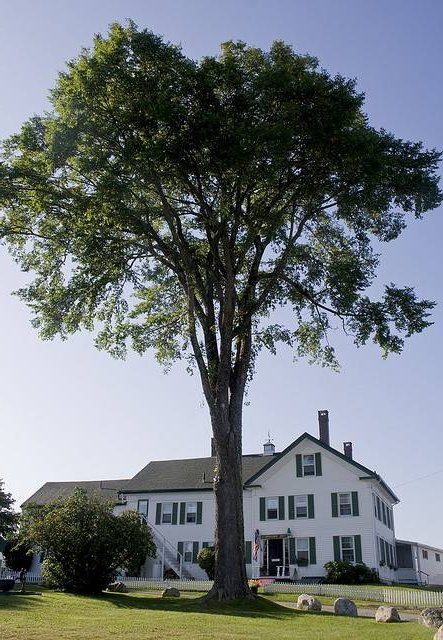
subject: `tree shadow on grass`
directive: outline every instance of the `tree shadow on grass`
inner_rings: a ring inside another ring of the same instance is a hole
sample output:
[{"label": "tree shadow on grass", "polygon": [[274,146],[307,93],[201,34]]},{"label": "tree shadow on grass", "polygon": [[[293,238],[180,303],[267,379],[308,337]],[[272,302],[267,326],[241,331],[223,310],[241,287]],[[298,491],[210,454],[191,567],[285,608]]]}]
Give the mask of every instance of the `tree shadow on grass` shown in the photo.
[{"label": "tree shadow on grass", "polygon": [[0,612],[4,610],[26,610],[38,605],[39,603],[39,597],[42,593],[35,591],[28,591],[24,593],[11,591],[4,593],[0,592]]},{"label": "tree shadow on grass", "polygon": [[[128,609],[204,614],[210,614],[245,617],[281,619],[293,618],[308,613],[285,607],[260,597],[242,600],[226,602],[220,602],[213,600],[203,603],[197,598],[165,598],[148,595],[144,596],[128,594],[105,593],[101,598],[105,598],[108,602],[118,607]],[[330,613],[324,612],[316,615],[331,615]]]}]

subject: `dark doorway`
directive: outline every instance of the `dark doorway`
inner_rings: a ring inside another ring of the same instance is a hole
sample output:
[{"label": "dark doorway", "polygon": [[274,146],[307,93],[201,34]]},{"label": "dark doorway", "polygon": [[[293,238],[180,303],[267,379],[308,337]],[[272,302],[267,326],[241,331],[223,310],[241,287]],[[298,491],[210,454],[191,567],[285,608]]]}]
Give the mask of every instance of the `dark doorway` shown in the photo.
[{"label": "dark doorway", "polygon": [[268,569],[268,576],[277,576],[277,567],[284,564],[283,549],[283,539],[268,539],[267,543],[268,552],[268,556],[266,564]]}]

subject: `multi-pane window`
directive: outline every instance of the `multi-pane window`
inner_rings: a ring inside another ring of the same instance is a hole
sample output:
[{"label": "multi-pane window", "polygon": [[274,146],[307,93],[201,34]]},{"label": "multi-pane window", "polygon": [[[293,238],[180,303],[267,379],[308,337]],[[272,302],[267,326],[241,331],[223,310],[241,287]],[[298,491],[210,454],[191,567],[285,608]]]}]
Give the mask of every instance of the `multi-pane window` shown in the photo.
[{"label": "multi-pane window", "polygon": [[352,510],[351,493],[339,493],[339,516],[345,516],[352,515]]},{"label": "multi-pane window", "polygon": [[342,536],[340,540],[341,540],[341,556],[343,561],[353,563],[355,560],[354,536]]},{"label": "multi-pane window", "polygon": [[186,563],[192,563],[193,557],[193,543],[192,541],[188,541],[183,543],[183,561]]},{"label": "multi-pane window", "polygon": [[422,555],[423,559],[428,559],[428,551],[424,549],[422,549]]},{"label": "multi-pane window", "polygon": [[315,475],[315,458],[314,454],[304,454],[302,457],[303,476],[311,476]]},{"label": "multi-pane window", "polygon": [[148,514],[148,506],[149,502],[146,498],[142,500],[138,500],[137,510],[139,514],[143,515],[146,517]]},{"label": "multi-pane window", "polygon": [[441,560],[440,553],[435,553],[435,558],[436,562],[440,562]]},{"label": "multi-pane window", "polygon": [[195,502],[188,502],[190,503],[186,503],[186,523],[196,523],[197,521],[197,503]]},{"label": "multi-pane window", "polygon": [[161,523],[164,524],[168,524],[172,523],[173,502],[169,503],[162,503],[162,510]]},{"label": "multi-pane window", "polygon": [[295,514],[296,518],[308,518],[308,495],[300,495],[295,497]]},{"label": "multi-pane window", "polygon": [[269,520],[278,519],[278,498],[276,497],[268,497],[270,498],[266,498],[266,519]]},{"label": "multi-pane window", "polygon": [[295,542],[296,544],[296,554],[297,562],[305,564],[308,564],[309,560],[309,538],[296,538]]}]

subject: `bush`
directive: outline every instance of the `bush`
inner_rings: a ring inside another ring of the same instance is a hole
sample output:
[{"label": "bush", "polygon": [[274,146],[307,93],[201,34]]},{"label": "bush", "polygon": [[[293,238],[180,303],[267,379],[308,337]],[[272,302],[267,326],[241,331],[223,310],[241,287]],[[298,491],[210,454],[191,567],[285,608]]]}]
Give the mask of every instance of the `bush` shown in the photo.
[{"label": "bush", "polygon": [[203,569],[206,572],[209,579],[212,580],[214,579],[215,571],[215,547],[207,547],[200,550],[197,556],[197,560],[199,567]]},{"label": "bush", "polygon": [[103,502],[99,497],[89,497],[84,490],[77,489],[71,497],[64,501],[58,501],[47,506],[29,522],[26,528],[27,537],[35,546],[45,550],[45,559],[43,563],[43,576],[48,586],[72,592],[89,594],[100,593],[111,581],[119,569],[125,569],[133,573],[145,562],[146,556],[155,556],[155,547],[149,527],[143,522],[135,511],[125,511],[118,517],[113,514],[112,503]]},{"label": "bush", "polygon": [[5,557],[6,566],[11,570],[17,572],[23,569],[28,570],[30,569],[32,562],[32,550],[29,544],[20,539],[19,535],[15,534],[7,539],[3,553]]},{"label": "bush", "polygon": [[330,561],[324,565],[327,572],[325,580],[327,583],[334,584],[379,584],[380,580],[377,571],[368,567],[365,563],[352,564],[348,562],[338,561]]}]

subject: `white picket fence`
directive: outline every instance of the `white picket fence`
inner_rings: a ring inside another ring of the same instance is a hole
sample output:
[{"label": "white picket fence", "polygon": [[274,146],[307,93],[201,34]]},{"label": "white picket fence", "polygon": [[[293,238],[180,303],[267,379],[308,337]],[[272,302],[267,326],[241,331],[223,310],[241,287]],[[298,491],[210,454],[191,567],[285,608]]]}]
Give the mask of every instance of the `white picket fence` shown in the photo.
[{"label": "white picket fence", "polygon": [[164,590],[165,588],[174,587],[182,591],[189,591],[204,592],[209,590],[213,586],[213,581],[205,580],[155,580],[137,577],[128,577],[120,579],[129,589],[134,589],[150,591]]},{"label": "white picket fence", "polygon": [[327,584],[312,584],[278,583],[277,582],[264,585],[264,592],[276,594],[280,593],[299,594],[304,593],[312,595],[339,597],[345,597],[358,600],[368,600],[398,605],[408,606],[419,609],[424,607],[443,606],[443,592],[394,588],[355,586]]},{"label": "white picket fence", "polygon": [[[267,584],[263,587],[265,593],[274,594],[299,594],[303,593],[314,595],[336,597],[347,597],[352,599],[374,601],[401,606],[406,606],[418,609],[429,607],[443,607],[443,592],[416,589],[386,588],[376,585],[372,587],[325,584],[309,584],[275,582]],[[207,592],[212,586],[213,582],[208,580],[156,580],[138,577],[127,577],[120,580],[130,589],[150,591],[161,591],[168,587],[174,587],[182,591]],[[26,577],[26,584],[38,584],[42,582],[41,574],[28,573]],[[11,573],[10,577],[15,577],[18,582],[18,574]],[[9,574],[4,573],[3,577],[9,577]]]}]

